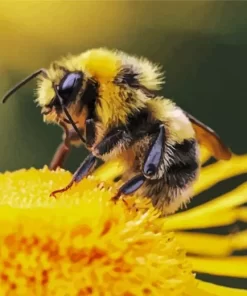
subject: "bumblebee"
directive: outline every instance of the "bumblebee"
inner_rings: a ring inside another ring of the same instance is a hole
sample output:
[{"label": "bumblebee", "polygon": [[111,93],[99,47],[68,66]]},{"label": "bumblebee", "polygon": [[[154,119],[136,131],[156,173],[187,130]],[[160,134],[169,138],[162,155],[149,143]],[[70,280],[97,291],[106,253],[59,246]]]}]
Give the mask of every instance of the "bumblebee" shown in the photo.
[{"label": "bumblebee", "polygon": [[128,55],[122,52],[100,48],[87,51],[79,55],[67,57],[52,63],[48,69],[41,69],[35,72],[19,83],[4,96],[3,103],[19,88],[35,77],[39,77],[37,91],[37,102],[40,107],[45,122],[55,123],[61,126],[64,131],[63,141],[57,150],[49,168],[54,169],[62,165],[71,145],[83,144],[90,152],[76,171],[68,185],[51,193],[54,196],[69,189],[72,185],[79,182],[85,177],[92,172],[98,159],[107,160],[120,157],[126,163],[126,170],[122,177],[123,183],[112,199],[116,201],[121,195],[134,194],[151,198],[153,205],[159,209],[165,214],[173,213],[182,205],[188,202],[192,195],[192,186],[199,174],[199,144],[206,146],[215,158],[227,160],[231,158],[231,152],[214,131],[183,110],[170,100],[158,95],[156,91],[161,88],[164,82],[164,77],[160,67],[143,58]]}]

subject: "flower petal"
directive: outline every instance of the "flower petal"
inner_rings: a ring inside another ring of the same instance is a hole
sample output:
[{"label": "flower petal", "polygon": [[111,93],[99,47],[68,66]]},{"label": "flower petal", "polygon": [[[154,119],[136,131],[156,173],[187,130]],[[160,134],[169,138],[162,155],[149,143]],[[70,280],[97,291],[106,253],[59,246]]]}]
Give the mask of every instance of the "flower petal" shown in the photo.
[{"label": "flower petal", "polygon": [[221,181],[234,176],[242,174],[247,172],[247,155],[243,155],[239,156],[235,155],[228,161],[219,161],[213,164],[207,166],[202,169],[200,175],[198,182],[195,185],[194,189],[195,195],[211,187]]},{"label": "flower petal", "polygon": [[247,278],[247,257],[243,256],[238,257],[218,258],[203,258],[188,256],[189,259],[191,264],[194,271],[199,272],[206,273],[214,275],[227,276],[234,277]]},{"label": "flower petal", "polygon": [[236,209],[238,220],[245,222],[247,222],[247,207],[243,207]]},{"label": "flower petal", "polygon": [[247,202],[247,182],[245,182],[233,190],[209,202],[200,206],[200,208],[210,212],[224,209],[228,209],[234,207],[239,206]]},{"label": "flower petal", "polygon": [[197,229],[202,228],[222,226],[231,224],[235,222],[237,215],[234,210],[218,211],[216,216],[215,213],[207,214],[202,210],[198,209],[198,211],[192,210],[186,212],[175,214],[169,217],[163,221],[165,229],[170,230],[176,230]]},{"label": "flower petal", "polygon": [[113,181],[113,180],[124,172],[125,165],[123,161],[120,160],[122,159],[116,159],[109,161],[98,168],[97,168],[93,174],[93,176],[97,177],[98,178],[102,181]]},{"label": "flower petal", "polygon": [[200,163],[203,164],[208,160],[210,159],[211,155],[209,151],[206,147],[202,146],[200,146]]},{"label": "flower petal", "polygon": [[204,292],[211,293],[216,296],[247,296],[247,291],[245,290],[230,288],[217,285],[200,281],[198,279],[198,289],[202,290],[201,291],[201,292],[194,296],[203,296],[205,295],[200,293],[202,292],[203,294]]},{"label": "flower petal", "polygon": [[186,249],[188,253],[199,255],[208,256],[225,256],[230,255],[233,251],[247,248],[247,231],[243,231],[238,233],[224,236],[222,235],[196,233],[176,232],[176,237],[184,248]]},{"label": "flower petal", "polygon": [[246,212],[242,210],[243,211],[231,209],[234,207],[241,205],[247,201],[247,182],[246,182],[235,189],[209,202],[197,207],[182,213],[175,214],[171,216],[165,221],[164,226],[168,229],[189,229],[198,228],[213,227],[217,226],[226,225],[235,222],[237,218],[240,218],[239,214],[246,218]]}]

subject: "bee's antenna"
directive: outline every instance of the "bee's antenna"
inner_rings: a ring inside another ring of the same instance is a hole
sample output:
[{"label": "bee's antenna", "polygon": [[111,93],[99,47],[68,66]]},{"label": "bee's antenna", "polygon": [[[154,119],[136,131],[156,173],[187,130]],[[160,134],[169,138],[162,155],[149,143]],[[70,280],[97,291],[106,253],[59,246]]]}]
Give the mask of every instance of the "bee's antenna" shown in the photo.
[{"label": "bee's antenna", "polygon": [[58,98],[62,108],[66,115],[69,121],[78,135],[82,142],[85,143],[85,141],[76,125],[69,113],[63,102],[63,100],[61,96],[59,94],[55,85],[54,84],[54,88],[56,95]]},{"label": "bee's antenna", "polygon": [[21,81],[11,89],[5,94],[2,100],[2,103],[5,103],[10,96],[14,93],[20,88],[28,82],[42,73],[43,74],[48,77],[47,72],[45,69],[41,68],[30,75],[23,80]]}]

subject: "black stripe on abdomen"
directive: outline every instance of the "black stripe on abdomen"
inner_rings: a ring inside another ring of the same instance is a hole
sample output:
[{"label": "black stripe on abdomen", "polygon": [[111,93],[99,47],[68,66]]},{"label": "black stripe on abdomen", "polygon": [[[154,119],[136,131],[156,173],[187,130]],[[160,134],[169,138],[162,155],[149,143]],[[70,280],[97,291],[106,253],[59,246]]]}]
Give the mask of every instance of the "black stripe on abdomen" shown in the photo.
[{"label": "black stripe on abdomen", "polygon": [[196,140],[192,139],[186,139],[180,144],[176,144],[173,148],[173,155],[170,156],[172,159],[168,168],[166,172],[167,176],[166,177],[168,186],[172,188],[176,188],[183,189],[186,185],[194,180],[196,176],[199,164],[197,153],[197,144]]}]

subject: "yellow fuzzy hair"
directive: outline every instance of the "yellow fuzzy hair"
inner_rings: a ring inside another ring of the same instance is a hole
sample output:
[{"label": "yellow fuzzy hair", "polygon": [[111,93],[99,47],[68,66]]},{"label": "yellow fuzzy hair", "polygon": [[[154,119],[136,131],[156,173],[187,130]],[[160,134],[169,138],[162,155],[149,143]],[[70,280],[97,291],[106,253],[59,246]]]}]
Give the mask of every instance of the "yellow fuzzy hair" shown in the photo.
[{"label": "yellow fuzzy hair", "polygon": [[146,104],[148,108],[151,112],[155,118],[166,124],[167,127],[169,127],[168,132],[170,132],[166,135],[168,144],[173,145],[177,143],[183,143],[184,139],[188,139],[195,138],[195,132],[190,121],[185,115],[182,110],[171,101],[169,99],[165,99],[161,97],[157,97],[157,98],[147,101]]},{"label": "yellow fuzzy hair", "polygon": [[147,59],[130,56],[120,51],[110,50],[103,48],[91,49],[77,56],[70,55],[52,64],[48,70],[49,79],[43,78],[39,81],[37,91],[38,97],[37,102],[41,107],[50,103],[54,96],[54,92],[52,88],[52,81],[57,85],[65,73],[60,69],[55,68],[54,64],[60,65],[70,71],[81,71],[89,78],[93,78],[102,84],[106,84],[112,82],[123,66],[129,65],[140,74],[137,77],[140,83],[147,88],[151,90],[158,90],[163,82],[164,84],[163,75],[160,67],[148,61]]}]

